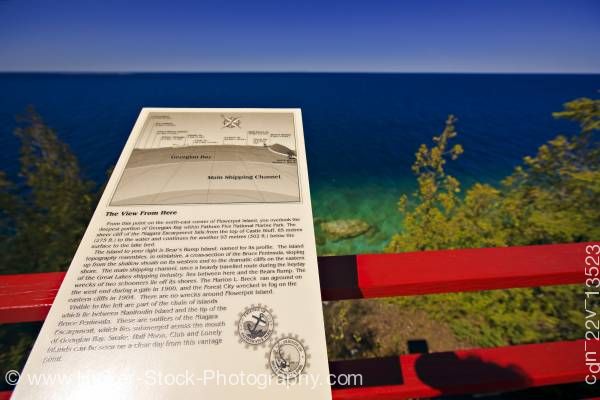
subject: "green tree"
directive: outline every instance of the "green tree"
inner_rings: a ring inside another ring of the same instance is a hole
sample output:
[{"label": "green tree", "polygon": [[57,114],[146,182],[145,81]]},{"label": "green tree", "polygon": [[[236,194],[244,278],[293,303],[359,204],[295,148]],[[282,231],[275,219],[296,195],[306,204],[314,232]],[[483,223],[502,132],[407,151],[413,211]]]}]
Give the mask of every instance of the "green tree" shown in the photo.
[{"label": "green tree", "polygon": [[448,141],[456,136],[453,116],[449,117],[442,135],[434,138],[435,146],[430,148],[423,144],[417,153],[413,169],[417,176],[418,191],[411,200],[404,196],[399,200],[400,209],[404,214],[403,230],[392,238],[385,250],[392,252],[473,247],[490,247],[594,240],[600,238],[600,211],[596,205],[600,195],[600,145],[596,135],[600,125],[600,101],[583,98],[565,104],[565,111],[553,114],[557,118],[565,118],[578,122],[581,131],[569,138],[562,134],[541,146],[534,157],[527,156],[511,175],[504,180],[499,188],[479,183],[470,188],[463,197],[457,197],[461,183],[445,172],[445,164],[450,159],[456,159],[463,149],[457,144],[448,151]]},{"label": "green tree", "polygon": [[410,198],[404,194],[398,202],[399,209],[404,215],[403,227],[402,231],[393,236],[386,248],[386,252],[395,252],[478,247],[506,246],[505,234],[502,228],[502,217],[499,212],[501,196],[501,191],[489,185],[477,183],[467,191],[464,197],[460,196],[460,182],[454,177],[446,172],[445,167],[448,161],[456,160],[464,151],[460,144],[450,145],[450,141],[458,136],[455,126],[457,119],[451,114],[446,121],[446,125],[441,135],[433,138],[433,147],[422,144],[416,153],[412,170],[417,176],[418,191]]},{"label": "green tree", "polygon": [[[68,266],[89,220],[97,196],[93,192],[94,184],[82,178],[77,160],[66,144],[60,141],[53,130],[46,125],[31,106],[19,120],[19,126],[15,132],[20,141],[20,171],[16,181],[12,182],[4,171],[0,171],[0,251],[2,258],[0,273],[23,273],[65,270]],[[2,375],[10,369],[19,370],[23,365],[40,327],[39,323],[0,325],[0,361]],[[11,389],[5,384],[0,384],[1,391]]]},{"label": "green tree", "polygon": [[600,211],[597,206],[597,202],[600,198],[600,142],[596,136],[600,127],[600,101],[583,98],[566,103],[565,110],[554,114],[556,118],[569,119],[579,124],[580,131],[570,137],[560,135],[540,147],[535,157],[524,157],[523,165],[517,167],[512,175],[505,179],[503,183],[505,195],[503,205],[508,221],[509,232],[508,243],[512,245],[582,241],[600,239]]},{"label": "green tree", "polygon": [[[386,250],[395,252],[430,249],[490,247],[599,240],[600,236],[600,213],[596,204],[600,198],[600,145],[597,135],[600,125],[600,100],[583,98],[566,103],[563,111],[553,114],[557,118],[564,118],[576,122],[580,127],[579,132],[569,137],[561,135],[541,146],[535,156],[524,157],[522,164],[497,188],[484,184],[475,184],[460,198],[452,194],[460,185],[444,173],[445,160],[456,158],[460,152],[448,152],[444,150],[447,145],[444,140],[435,139],[436,145],[430,149],[423,145],[417,153],[413,170],[417,175],[419,190],[413,200],[413,206],[403,197],[400,202],[401,208],[405,213],[403,230],[392,238]],[[460,338],[476,338],[479,345],[495,345],[580,337],[582,315],[576,312],[580,289],[574,286],[561,286],[475,293],[463,293],[420,297],[417,301],[412,298],[389,300],[405,306],[425,307],[439,318],[450,323]],[[456,135],[451,117],[441,137],[451,139]],[[435,184],[449,179],[452,184]]]},{"label": "green tree", "polygon": [[91,215],[96,196],[93,192],[94,184],[82,178],[77,160],[67,145],[60,141],[53,130],[47,126],[31,106],[24,116],[19,118],[20,125],[15,132],[21,143],[20,152],[20,170],[17,182],[11,182],[4,172],[0,173],[0,201],[2,208],[1,220],[3,256],[1,273],[20,273],[63,270],[67,268]]},{"label": "green tree", "polygon": [[[447,174],[444,168],[448,158],[455,159],[464,151],[460,145],[450,146],[450,140],[457,136],[455,126],[456,118],[450,115],[446,121],[445,129],[440,135],[433,138],[435,145],[430,148],[423,143],[415,154],[415,161],[412,167],[413,172],[417,175],[418,190],[414,195],[417,203],[412,210],[408,211],[408,197],[405,195],[400,198],[398,205],[401,212],[405,213],[403,232],[394,237],[387,249],[393,252],[402,249],[406,251],[424,250],[434,248],[443,248],[448,246],[451,240],[451,232],[447,231],[451,216],[459,200],[457,194],[460,190],[460,185],[457,179]],[[436,235],[432,235],[427,232],[436,231]]]},{"label": "green tree", "polygon": [[[462,147],[448,144],[457,137],[454,117],[450,116],[441,135],[435,138],[432,147],[422,145],[416,153],[413,171],[417,175],[418,190],[413,196],[400,198],[399,207],[404,216],[402,230],[391,239],[386,248],[390,252],[461,248],[491,247],[600,240],[600,214],[596,203],[600,200],[600,146],[597,136],[600,125],[600,100],[583,98],[566,103],[563,111],[553,114],[557,118],[569,119],[579,124],[579,132],[570,136],[560,135],[539,148],[536,155],[527,157],[499,187],[478,183],[469,188],[463,196],[459,196],[460,182],[445,172],[447,162],[457,158],[462,152]],[[583,316],[578,312],[581,288],[576,286],[551,287],[488,291],[476,293],[458,293],[379,300],[397,306],[399,314],[408,309],[421,309],[434,318],[449,325],[457,337],[480,346],[494,346],[521,343],[571,339],[582,336]],[[365,337],[368,333],[360,330],[361,323],[355,323],[352,333],[342,324],[328,328],[330,345],[339,350],[339,355],[346,356],[348,346],[363,349],[353,337]],[[390,348],[385,344],[370,343],[369,348],[363,351],[364,355],[391,355],[376,350]],[[360,315],[353,309],[360,306],[363,314],[370,314],[365,305],[347,305],[343,315]]]}]

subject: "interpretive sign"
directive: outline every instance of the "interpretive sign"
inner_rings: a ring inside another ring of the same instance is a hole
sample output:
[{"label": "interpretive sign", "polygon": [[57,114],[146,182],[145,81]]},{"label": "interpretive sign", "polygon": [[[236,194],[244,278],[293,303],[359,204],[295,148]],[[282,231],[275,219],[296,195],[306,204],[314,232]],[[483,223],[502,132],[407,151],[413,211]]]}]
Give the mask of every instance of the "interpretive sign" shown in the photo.
[{"label": "interpretive sign", "polygon": [[12,398],[18,399],[79,398],[263,399],[284,396],[289,399],[327,399],[331,398],[301,114],[298,109],[177,109],[143,108],[111,177],[33,349]]}]

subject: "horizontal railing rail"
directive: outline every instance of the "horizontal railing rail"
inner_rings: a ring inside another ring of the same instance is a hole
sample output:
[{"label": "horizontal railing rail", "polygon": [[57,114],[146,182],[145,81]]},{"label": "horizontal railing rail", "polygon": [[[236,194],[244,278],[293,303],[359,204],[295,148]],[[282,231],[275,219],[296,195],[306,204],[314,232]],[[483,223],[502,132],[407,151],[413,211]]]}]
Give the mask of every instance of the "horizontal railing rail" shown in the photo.
[{"label": "horizontal railing rail", "polygon": [[[319,257],[318,260],[322,300],[333,300],[444,293],[578,283],[582,282],[582,261],[587,243],[548,245],[502,248],[470,249],[414,252],[408,253]],[[0,323],[40,321],[45,318],[64,277],[64,272],[0,275]]]},{"label": "horizontal railing rail", "polygon": [[[318,257],[322,300],[334,300],[431,294],[579,283],[583,281],[583,262],[587,243],[547,245],[501,248],[448,250],[390,254]],[[412,354],[393,357],[329,362],[332,373],[361,374],[363,379],[361,387],[334,387],[334,399],[399,399],[457,394],[504,391],[555,384],[582,382],[586,374],[583,349],[584,341],[580,340],[427,354]],[[64,277],[63,272],[0,275],[0,323],[44,321]],[[7,399],[11,392],[0,392],[0,400]]]},{"label": "horizontal railing rail", "polygon": [[549,385],[556,385],[584,381],[587,371],[583,356],[584,340],[536,344],[462,350],[451,352],[403,355],[394,357],[330,362],[330,371],[335,374],[361,374],[363,378],[362,386],[352,388],[334,387],[334,400],[391,400],[453,395],[469,393],[483,393],[502,392]]},{"label": "horizontal railing rail", "polygon": [[[339,386],[333,388],[333,400],[393,400],[462,394],[466,393],[503,392],[527,388],[584,381],[586,374],[586,366],[581,357],[575,356],[582,354],[583,340],[579,340],[481,349],[473,349],[427,354],[411,354],[391,357],[330,362],[330,373],[338,377],[345,376],[347,381],[341,382],[361,383],[361,386],[349,387]],[[9,399],[10,392],[0,392],[0,400]],[[360,380],[353,378],[360,376]]]},{"label": "horizontal railing rail", "polygon": [[587,243],[576,243],[514,247],[410,252],[406,253],[319,257],[319,268],[322,296],[323,300],[329,300],[434,294],[566,284],[582,282],[582,263]]}]

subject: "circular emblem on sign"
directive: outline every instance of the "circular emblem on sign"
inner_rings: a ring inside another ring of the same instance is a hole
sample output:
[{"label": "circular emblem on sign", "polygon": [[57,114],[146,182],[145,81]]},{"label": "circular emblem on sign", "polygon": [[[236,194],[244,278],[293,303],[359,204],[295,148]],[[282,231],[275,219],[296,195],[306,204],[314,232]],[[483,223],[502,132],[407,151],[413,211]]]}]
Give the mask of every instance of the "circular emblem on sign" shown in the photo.
[{"label": "circular emblem on sign", "polygon": [[272,335],[276,326],[274,314],[273,314],[272,310],[262,305],[259,304],[248,307],[239,315],[239,319],[237,322],[237,328],[236,332],[239,337],[240,342],[253,346],[264,345]]},{"label": "circular emblem on sign", "polygon": [[267,354],[268,366],[277,377],[286,380],[296,379],[304,370],[307,366],[308,355],[307,354],[307,348],[299,338],[291,336],[288,336],[275,340],[270,352]]}]

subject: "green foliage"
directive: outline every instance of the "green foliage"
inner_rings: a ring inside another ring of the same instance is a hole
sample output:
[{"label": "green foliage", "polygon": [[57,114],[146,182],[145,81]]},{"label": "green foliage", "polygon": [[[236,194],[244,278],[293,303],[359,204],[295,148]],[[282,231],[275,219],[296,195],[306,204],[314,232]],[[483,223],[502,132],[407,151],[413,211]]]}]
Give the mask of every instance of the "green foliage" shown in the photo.
[{"label": "green foliage", "polygon": [[[0,171],[0,253],[2,257],[0,273],[24,273],[63,270],[67,268],[90,218],[96,198],[93,183],[84,180],[81,176],[78,161],[66,145],[60,141],[53,130],[47,126],[33,108],[28,108],[25,115],[19,119],[20,125],[15,133],[20,140],[20,170],[17,182],[11,181],[4,171]],[[30,324],[0,325],[0,364],[4,371],[21,369],[41,324]]]},{"label": "green foliage", "polygon": [[[450,146],[450,141],[457,137],[454,117],[450,116],[441,135],[434,138],[432,147],[421,145],[416,154],[412,170],[417,175],[418,191],[410,198],[403,196],[398,203],[404,218],[401,231],[392,237],[386,248],[388,252],[491,247],[600,240],[600,212],[596,204],[600,198],[600,145],[597,135],[600,125],[600,101],[583,98],[566,103],[563,111],[553,114],[557,118],[569,119],[579,125],[580,131],[572,136],[561,135],[541,146],[535,156],[528,156],[499,187],[477,183],[459,197],[460,183],[444,171],[448,162],[456,159],[463,151],[459,145]],[[379,300],[396,306],[398,314],[408,309],[423,309],[431,318],[449,324],[457,338],[479,346],[492,346],[577,338],[582,336],[583,316],[579,311],[582,288],[575,286],[498,290],[475,293],[458,293]],[[347,324],[338,324],[336,336],[328,337],[329,343],[343,348],[332,357],[348,357],[348,346],[358,349],[358,355],[370,355],[374,351],[350,340],[340,332]],[[352,308],[366,306],[348,305],[344,315],[357,314]]]},{"label": "green foliage", "polygon": [[[569,138],[562,134],[541,146],[534,157],[524,157],[523,161],[499,188],[477,183],[461,198],[454,196],[460,184],[445,174],[444,165],[449,158],[454,159],[460,152],[445,152],[446,141],[456,136],[451,116],[441,137],[431,149],[423,144],[417,153],[413,170],[417,175],[419,190],[410,205],[406,196],[400,202],[405,219],[404,230],[392,238],[385,250],[395,252],[434,249],[469,248],[591,241],[600,239],[600,212],[596,204],[600,198],[600,145],[596,135],[600,127],[600,101],[583,98],[566,103],[564,111],[553,114],[557,118],[565,118],[579,123],[580,131]],[[572,286],[451,294],[391,300],[404,307],[420,307],[426,309],[436,318],[450,323],[458,337],[475,340],[478,345],[489,346],[580,337],[584,317],[577,311],[582,288]]]},{"label": "green foliage", "polygon": [[[4,377],[7,372],[11,370],[20,370],[24,365],[28,355],[42,324],[37,323],[20,323],[16,324],[0,325],[0,374]],[[3,379],[0,383],[0,391],[6,391],[11,390],[15,387],[8,385]]]},{"label": "green foliage", "polygon": [[95,200],[92,183],[81,178],[78,162],[66,144],[62,143],[51,128],[45,125],[41,117],[30,107],[24,117],[20,118],[21,125],[15,132],[21,143],[19,181],[11,182],[4,172],[0,173],[0,202],[2,209],[0,220],[2,235],[0,246],[3,256],[0,273],[20,273],[62,270],[67,268],[92,213]]},{"label": "green foliage", "polygon": [[[460,190],[460,185],[457,179],[450,175],[446,174],[444,167],[448,158],[455,159],[464,151],[460,145],[449,146],[449,141],[457,135],[454,125],[456,118],[450,114],[446,122],[446,126],[441,135],[432,138],[436,145],[430,148],[422,144],[415,155],[416,159],[412,167],[413,172],[417,175],[418,189],[414,196],[417,200],[417,204],[412,211],[407,212],[408,196],[402,196],[398,204],[400,211],[405,213],[404,232],[394,237],[388,249],[393,252],[400,247],[407,251],[424,250],[430,248],[446,248],[452,239],[452,232],[447,231],[450,222],[449,217],[453,213],[458,201],[457,194]],[[436,230],[436,235],[419,234]]]},{"label": "green foliage", "polygon": [[600,100],[593,100],[582,98],[565,104],[565,111],[553,114],[558,118],[564,118],[577,122],[582,130],[570,138],[560,135],[540,147],[535,157],[525,157],[523,165],[516,168],[513,174],[503,181],[505,195],[502,203],[508,220],[508,244],[528,244],[566,242],[594,240],[600,238],[600,211],[597,206],[597,202],[600,197],[600,143],[596,135],[600,127]]},{"label": "green foliage", "polygon": [[582,338],[584,318],[583,313],[579,311],[582,288],[574,285],[562,286],[460,293],[454,293],[415,297],[395,298],[386,300],[403,308],[425,309],[432,318],[449,324],[458,339],[470,342],[476,346],[490,347],[526,343]]},{"label": "green foliage", "polygon": [[15,224],[13,219],[17,212],[17,208],[20,204],[20,198],[14,194],[14,185],[7,177],[4,171],[0,171],[0,243],[5,243],[14,231]]},{"label": "green foliage", "polygon": [[419,189],[410,203],[406,197],[400,198],[400,208],[405,218],[403,231],[393,237],[386,250],[391,252],[472,247],[488,247],[567,242],[592,240],[600,238],[600,211],[595,204],[600,197],[600,145],[596,136],[600,123],[600,101],[583,98],[565,104],[565,111],[553,114],[558,118],[566,118],[577,122],[582,130],[571,138],[561,135],[541,146],[534,157],[524,157],[523,164],[504,180],[500,188],[482,184],[476,184],[468,190],[463,198],[456,197],[460,184],[456,179],[446,174],[444,167],[448,159],[456,159],[463,149],[455,144],[451,151],[447,151],[448,141],[456,136],[454,125],[455,120],[451,115],[441,136],[434,138],[435,146],[429,148],[423,144],[416,155],[413,171],[417,174]]},{"label": "green foliage", "polygon": [[571,120],[578,123],[580,126],[582,133],[586,134],[590,132],[600,130],[600,101],[587,98],[581,98],[565,103],[563,111],[554,113],[553,114],[554,118],[559,118]]}]

